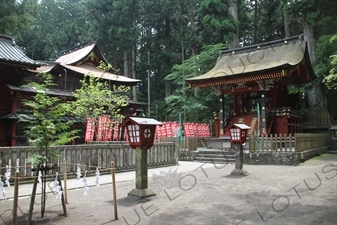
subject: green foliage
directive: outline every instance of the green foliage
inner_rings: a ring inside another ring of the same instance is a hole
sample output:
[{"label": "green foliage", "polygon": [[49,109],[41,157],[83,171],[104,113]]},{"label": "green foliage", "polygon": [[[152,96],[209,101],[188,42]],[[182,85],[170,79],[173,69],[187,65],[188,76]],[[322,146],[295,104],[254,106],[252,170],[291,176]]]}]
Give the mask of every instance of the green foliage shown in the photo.
[{"label": "green foliage", "polygon": [[201,20],[204,39],[203,38],[204,43],[212,44],[221,43],[225,43],[233,39],[234,35],[236,31],[236,25],[233,18],[229,14],[228,10],[228,6],[225,1],[217,0],[203,0],[200,2],[200,6],[197,12],[202,19]]},{"label": "green foliage", "polygon": [[9,0],[11,1],[5,0],[1,0],[0,3],[1,7],[0,8],[0,34],[4,34],[19,37],[28,31],[32,30],[34,24],[37,18],[37,13],[38,5],[36,0],[25,0],[21,1]]},{"label": "green foliage", "polygon": [[[199,75],[208,71],[215,65],[218,52],[227,46],[223,44],[204,46],[202,52],[194,57],[184,61],[182,64],[174,66],[171,74],[167,75],[165,79],[170,80],[175,84],[175,91],[170,95],[164,99],[169,107],[167,108],[169,118],[175,118],[185,110],[189,121],[198,121],[211,118],[213,111],[217,111],[217,107],[214,103],[218,102],[217,98],[212,89],[193,89],[185,86],[185,79]],[[208,111],[208,115],[204,113]]]},{"label": "green foliage", "polygon": [[290,6],[288,9],[292,16],[296,17],[298,21],[302,21],[303,25],[305,21],[305,23],[314,31],[314,35],[317,39],[322,35],[331,33],[331,32],[337,24],[336,15],[337,17],[336,10],[337,5],[335,1],[327,0],[319,0],[321,1],[313,0],[293,0],[289,2]]},{"label": "green foliage", "polygon": [[39,152],[29,157],[28,161],[34,164],[44,163],[49,159],[57,156],[55,152],[49,148],[50,146],[61,145],[69,143],[78,136],[76,136],[77,130],[69,130],[75,121],[67,120],[64,118],[72,111],[71,106],[67,103],[62,102],[61,98],[50,95],[50,90],[55,84],[53,81],[52,75],[48,74],[38,74],[44,79],[43,83],[38,83],[32,82],[23,86],[33,88],[38,92],[30,99],[24,99],[22,103],[25,107],[30,109],[32,113],[31,115],[24,115],[20,116],[20,121],[28,124],[26,132],[28,139],[28,143],[32,146],[38,146]]},{"label": "green foliage", "polygon": [[[323,81],[329,89],[337,89],[337,54],[335,54],[330,56],[331,61],[331,65],[332,67],[329,72],[329,75],[324,78]],[[337,35],[334,35],[331,39],[331,44],[336,43],[337,41]]]},{"label": "green foliage", "polygon": [[[114,84],[110,85],[108,82],[101,79],[93,76],[90,73],[85,75],[83,79],[80,81],[82,85],[80,89],[75,90],[73,93],[76,99],[75,101],[71,102],[72,107],[72,111],[76,116],[82,118],[85,122],[87,118],[91,118],[97,121],[98,116],[103,115],[109,115],[113,118],[115,122],[119,122],[123,119],[123,115],[119,113],[122,107],[124,107],[128,105],[127,101],[128,97],[126,93],[130,90],[130,87],[124,86],[118,86]],[[112,66],[102,64],[98,67],[107,70]],[[104,72],[102,70],[102,75]]]},{"label": "green foliage", "polygon": [[[304,25],[309,26],[314,32],[314,37],[317,42],[315,58],[315,71],[320,83],[332,68],[330,55],[336,55],[333,45],[328,44],[332,34],[336,33],[337,25],[336,2],[329,0],[259,0],[253,1],[237,0],[239,23],[235,22],[228,11],[231,1],[209,0],[191,0],[187,1],[171,0],[145,0],[141,1],[133,0],[81,0],[77,1],[61,0],[57,1],[47,0],[38,0],[8,1],[0,0],[0,33],[15,35],[17,43],[22,46],[28,56],[34,59],[43,60],[53,60],[64,50],[74,47],[91,39],[96,40],[100,47],[106,59],[113,62],[114,68],[121,68],[122,73],[128,76],[134,68],[136,78],[142,81],[137,87],[137,92],[138,101],[146,101],[147,91],[147,70],[154,71],[154,76],[150,78],[151,92],[151,110],[157,109],[159,119],[167,119],[166,109],[171,110],[171,105],[167,105],[163,100],[172,90],[181,89],[172,95],[185,94],[187,99],[196,94],[203,97],[204,91],[189,90],[185,93],[182,88],[185,77],[194,76],[207,72],[207,66],[199,67],[197,61],[189,63],[190,70],[180,70],[181,61],[189,58],[200,53],[203,45],[211,45],[215,43],[230,43],[239,26],[240,45],[246,46],[253,44],[254,28],[256,29],[258,43],[284,38],[284,13],[288,13],[290,36],[302,34]],[[137,46],[135,53],[135,68],[131,67],[131,46]],[[214,65],[215,61],[211,56],[208,65]],[[257,5],[256,10],[257,20],[254,20],[255,12],[255,1]],[[178,101],[174,96],[171,103]],[[129,67],[123,68],[127,61]],[[181,104],[175,111],[181,110]],[[205,106],[204,100],[201,105]]]}]

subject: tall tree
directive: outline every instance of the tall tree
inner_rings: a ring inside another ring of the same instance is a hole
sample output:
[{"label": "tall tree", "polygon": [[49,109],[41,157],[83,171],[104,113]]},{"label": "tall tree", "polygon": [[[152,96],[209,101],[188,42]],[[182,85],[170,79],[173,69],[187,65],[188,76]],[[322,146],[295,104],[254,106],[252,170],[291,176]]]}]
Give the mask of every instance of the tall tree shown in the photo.
[{"label": "tall tree", "polygon": [[16,37],[20,40],[21,36],[24,32],[28,32],[32,29],[35,22],[37,18],[38,12],[38,5],[37,0],[24,0],[20,1],[12,0],[1,0],[0,3],[1,7],[0,8],[0,33]]},{"label": "tall tree", "polygon": [[198,13],[201,18],[201,27],[203,34],[203,43],[207,45],[208,44],[228,43],[233,40],[236,34],[236,28],[235,26],[236,22],[232,16],[229,16],[229,9],[228,5],[224,2],[219,0],[202,0],[198,9]]}]

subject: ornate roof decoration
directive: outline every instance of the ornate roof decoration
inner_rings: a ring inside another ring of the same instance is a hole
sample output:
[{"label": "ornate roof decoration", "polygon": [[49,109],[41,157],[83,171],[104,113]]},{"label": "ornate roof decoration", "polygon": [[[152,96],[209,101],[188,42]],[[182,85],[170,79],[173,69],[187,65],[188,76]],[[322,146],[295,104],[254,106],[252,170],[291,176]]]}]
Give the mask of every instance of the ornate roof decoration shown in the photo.
[{"label": "ornate roof decoration", "polygon": [[193,87],[212,87],[216,86],[249,82],[269,79],[286,78],[295,78],[294,83],[303,83],[308,82],[314,77],[314,73],[312,69],[308,53],[306,41],[302,40],[302,36],[298,36],[290,38],[242,48],[229,50],[220,52],[219,58],[213,69],[202,75],[192,78],[186,79],[186,82],[190,84]]}]

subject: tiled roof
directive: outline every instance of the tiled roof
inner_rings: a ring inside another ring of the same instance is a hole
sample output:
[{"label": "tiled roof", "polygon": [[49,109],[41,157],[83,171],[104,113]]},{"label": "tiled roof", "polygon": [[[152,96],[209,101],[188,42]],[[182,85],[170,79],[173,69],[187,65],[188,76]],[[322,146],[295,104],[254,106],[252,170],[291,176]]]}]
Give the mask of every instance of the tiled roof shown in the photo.
[{"label": "tiled roof", "polygon": [[[192,78],[186,79],[186,82],[191,84],[191,86],[204,87],[214,86],[226,84],[237,83],[283,77],[287,75],[281,71],[293,68],[300,64],[304,60],[308,60],[308,58],[304,55],[307,54],[307,43],[298,36],[291,38],[277,41],[270,43],[266,43],[243,48],[230,50],[222,52],[216,64],[213,69],[202,75]],[[310,61],[306,66],[311,66]]]},{"label": "tiled roof", "polygon": [[15,42],[14,38],[4,35],[0,35],[0,63],[4,63],[15,64],[22,66],[33,68],[34,68],[38,67],[42,65],[42,63],[33,60],[26,56],[19,46],[15,44]]},{"label": "tiled roof", "polygon": [[[23,87],[19,87],[14,85],[6,84],[6,85],[10,90],[17,91],[28,92],[37,93],[38,91],[32,87],[27,86]],[[71,92],[63,91],[58,89],[50,88],[48,91],[49,94],[57,96],[66,96],[73,97],[73,94]]]}]

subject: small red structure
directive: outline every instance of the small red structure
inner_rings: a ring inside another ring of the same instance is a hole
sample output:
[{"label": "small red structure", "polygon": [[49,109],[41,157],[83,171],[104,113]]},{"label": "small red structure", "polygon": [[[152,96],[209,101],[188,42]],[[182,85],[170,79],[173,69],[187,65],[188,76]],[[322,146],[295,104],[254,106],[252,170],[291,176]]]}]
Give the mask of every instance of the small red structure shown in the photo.
[{"label": "small red structure", "polygon": [[[252,128],[248,131],[249,135],[256,132],[262,135],[277,134],[293,134],[302,132],[303,115],[301,109],[304,104],[303,94],[300,91],[303,85],[311,82],[316,77],[311,65],[307,43],[301,35],[285,39],[240,48],[221,51],[220,56],[212,70],[202,75],[186,79],[186,81],[191,87],[206,88],[214,88],[215,92],[219,97],[220,106],[219,113],[219,118],[215,119],[216,125],[217,137],[222,136],[229,136],[228,128],[235,123],[244,123]],[[232,104],[226,112],[225,110],[225,95],[232,96]],[[289,86],[298,91],[295,93],[290,93]]]},{"label": "small red structure", "polygon": [[236,123],[232,125],[229,128],[230,133],[230,137],[231,143],[239,143],[241,144],[246,142],[246,138],[248,133],[248,130],[252,128],[244,124],[236,124]]},{"label": "small red structure", "polygon": [[152,147],[154,143],[155,131],[157,125],[162,125],[162,123],[152,118],[140,117],[128,117],[121,125],[122,127],[125,126],[127,131],[128,138],[130,147],[131,147],[136,150],[136,147],[142,147],[147,146],[146,150]]}]

